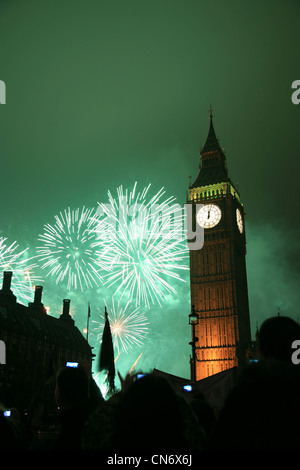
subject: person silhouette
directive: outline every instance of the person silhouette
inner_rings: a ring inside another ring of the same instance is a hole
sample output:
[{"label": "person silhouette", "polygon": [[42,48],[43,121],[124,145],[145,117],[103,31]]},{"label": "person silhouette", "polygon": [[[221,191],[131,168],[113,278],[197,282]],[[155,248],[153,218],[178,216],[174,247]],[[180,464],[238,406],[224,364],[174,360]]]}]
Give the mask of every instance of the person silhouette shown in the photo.
[{"label": "person silhouette", "polygon": [[257,334],[259,361],[250,365],[240,372],[237,383],[226,399],[217,420],[216,425],[209,442],[209,447],[213,449],[290,450],[300,450],[300,433],[297,419],[300,415],[300,371],[291,361],[292,350],[291,346],[293,341],[300,338],[299,331],[299,326],[292,318],[278,316],[270,318],[263,322]]},{"label": "person silhouette", "polygon": [[93,409],[89,400],[89,378],[86,372],[83,368],[64,367],[58,374],[56,380],[55,397],[59,412],[60,426],[60,431],[58,436],[55,440],[53,447],[54,450],[77,450],[82,448],[81,441],[83,428],[87,418]]},{"label": "person silhouette", "polygon": [[115,421],[115,426],[110,439],[106,443],[106,450],[116,449],[117,450],[126,450],[130,449],[139,450],[158,450],[185,449],[189,447],[184,433],[185,425],[180,403],[176,394],[166,379],[149,374],[147,374],[143,377],[135,380],[127,386],[125,390],[120,393],[119,398],[119,404],[116,412]]},{"label": "person silhouette", "polygon": [[300,340],[300,326],[296,321],[289,317],[285,316],[276,316],[268,319],[263,322],[257,334],[257,348],[260,359],[273,359],[282,361],[291,362],[292,349],[291,348],[294,340]]}]

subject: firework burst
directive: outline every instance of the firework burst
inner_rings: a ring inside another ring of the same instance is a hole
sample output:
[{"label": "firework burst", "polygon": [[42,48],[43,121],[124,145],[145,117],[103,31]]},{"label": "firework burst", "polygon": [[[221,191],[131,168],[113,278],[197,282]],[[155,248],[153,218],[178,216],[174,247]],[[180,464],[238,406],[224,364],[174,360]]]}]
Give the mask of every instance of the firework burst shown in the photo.
[{"label": "firework burst", "polygon": [[[140,307],[135,307],[128,303],[123,307],[120,302],[115,303],[113,296],[110,307],[104,299],[104,302],[106,307],[112,335],[114,346],[118,353],[123,352],[127,353],[129,349],[133,349],[134,346],[142,346],[146,334],[148,334],[148,322],[146,317],[143,312],[141,312]],[[97,336],[98,340],[101,339],[105,321],[105,317],[101,314],[100,316],[101,320],[92,322],[98,325],[95,329],[95,332],[99,331]]]},{"label": "firework burst", "polygon": [[44,233],[37,239],[44,244],[36,248],[39,261],[42,269],[46,270],[47,276],[51,275],[56,277],[56,284],[66,281],[68,290],[80,288],[83,292],[83,287],[90,288],[101,285],[101,276],[100,271],[105,269],[105,265],[101,262],[100,252],[94,248],[95,235],[93,229],[95,213],[94,209],[86,209],[84,206],[80,212],[79,208],[75,210],[68,209],[55,216],[55,225],[48,224],[44,225]]},{"label": "firework burst", "polygon": [[15,241],[9,245],[6,242],[8,238],[0,237],[0,271],[1,269],[0,277],[1,283],[3,279],[3,271],[11,271],[13,272],[11,284],[11,288],[19,303],[26,304],[34,299],[34,285],[38,284],[42,282],[42,278],[34,273],[38,265],[31,262],[33,258],[28,256],[28,248],[19,251],[19,246],[16,241]]},{"label": "firework burst", "polygon": [[[69,315],[73,318],[75,317],[76,313],[76,306],[72,305],[69,308]],[[56,311],[56,314],[59,316],[61,316],[63,312],[63,307],[59,307]]]},{"label": "firework burst", "polygon": [[146,308],[150,308],[150,304],[158,302],[159,306],[168,293],[177,293],[172,283],[174,279],[182,281],[178,271],[189,269],[186,262],[188,251],[183,229],[184,223],[184,215],[181,207],[175,203],[175,198],[161,199],[165,193],[163,189],[147,200],[150,185],[138,193],[135,185],[131,193],[127,189],[124,193],[122,186],[118,188],[116,200],[109,191],[109,204],[99,203],[95,228],[97,235],[97,245],[105,255],[101,258],[108,272],[103,275],[104,285],[109,287],[113,285],[122,296],[126,295],[129,300],[137,305],[143,303]]}]

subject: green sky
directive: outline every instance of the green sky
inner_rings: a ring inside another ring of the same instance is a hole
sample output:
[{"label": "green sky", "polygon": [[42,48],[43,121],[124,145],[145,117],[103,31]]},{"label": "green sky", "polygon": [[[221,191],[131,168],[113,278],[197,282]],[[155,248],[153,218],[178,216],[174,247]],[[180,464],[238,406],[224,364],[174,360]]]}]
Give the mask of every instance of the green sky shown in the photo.
[{"label": "green sky", "polygon": [[[209,123],[209,105],[213,106],[215,130],[226,153],[230,177],[239,187],[246,211],[247,259],[252,331],[264,318],[276,313],[279,306],[282,313],[297,319],[299,314],[299,166],[300,143],[299,139],[300,107],[291,103],[291,83],[300,77],[299,50],[299,2],[290,0],[266,2],[258,1],[144,0],[88,0],[16,1],[0,0],[0,76],[7,88],[6,105],[0,105],[1,210],[0,215],[0,234],[23,245],[35,246],[37,234],[41,232],[44,224],[53,222],[53,216],[67,207],[95,207],[98,201],[106,201],[108,190],[114,191],[120,185],[131,188],[136,180],[141,187],[150,183],[157,192],[162,186],[181,203],[185,202],[189,179],[197,177],[200,149],[206,139]],[[153,365],[173,373],[188,375],[189,331],[187,324],[189,292],[187,283],[163,310],[153,311],[153,333],[144,354]],[[86,304],[81,294],[54,290],[45,282],[46,302],[69,295],[73,303]],[[85,313],[79,313],[77,308],[78,323],[84,322]]]}]

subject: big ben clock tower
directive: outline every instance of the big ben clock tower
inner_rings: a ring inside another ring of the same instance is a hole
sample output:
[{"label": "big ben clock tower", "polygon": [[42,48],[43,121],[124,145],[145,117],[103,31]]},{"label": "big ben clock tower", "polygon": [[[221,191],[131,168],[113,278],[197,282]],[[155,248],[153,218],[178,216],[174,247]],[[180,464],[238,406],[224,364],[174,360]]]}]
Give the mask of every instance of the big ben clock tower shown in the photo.
[{"label": "big ben clock tower", "polygon": [[194,326],[195,359],[193,364],[196,380],[202,379],[235,366],[243,366],[246,359],[246,353],[251,340],[247,282],[245,254],[246,256],[246,244],[244,218],[244,210],[238,190],[231,181],[228,175],[225,155],[215,135],[212,111],[210,111],[210,126],[208,136],[204,146],[200,153],[201,157],[200,171],[194,183],[189,186],[188,203],[195,205],[199,203],[203,205],[201,209],[192,211],[196,218],[195,223],[199,224],[204,230],[204,246],[199,250],[190,250],[190,269],[191,301],[199,320]]}]

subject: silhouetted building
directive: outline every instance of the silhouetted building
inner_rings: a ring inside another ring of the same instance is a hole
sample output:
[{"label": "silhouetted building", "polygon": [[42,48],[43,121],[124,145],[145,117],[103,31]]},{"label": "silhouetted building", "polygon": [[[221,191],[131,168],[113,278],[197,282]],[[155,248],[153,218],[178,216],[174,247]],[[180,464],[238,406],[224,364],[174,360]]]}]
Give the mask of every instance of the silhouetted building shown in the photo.
[{"label": "silhouetted building", "polygon": [[63,300],[63,312],[59,318],[55,318],[47,314],[46,309],[42,302],[42,286],[36,286],[35,290],[34,301],[27,306],[18,303],[16,298],[11,289],[12,272],[4,272],[3,283],[0,293],[0,340],[4,341],[6,348],[6,364],[0,364],[0,399],[7,407],[16,406],[21,412],[29,407],[34,399],[49,381],[55,382],[56,372],[68,361],[75,361],[84,360],[91,363],[93,355],[92,349],[79,330],[75,325],[69,311],[70,299]]},{"label": "silhouetted building", "polygon": [[[195,327],[196,347],[196,381],[233,367],[240,366],[246,362],[246,353],[251,341],[247,283],[245,255],[246,255],[246,243],[244,217],[244,207],[238,190],[229,177],[226,162],[226,158],[216,136],[213,124],[213,117],[211,111],[209,133],[201,153],[201,164],[199,173],[193,184],[189,186],[188,202],[194,205],[194,221],[204,228],[204,245],[201,250],[190,250],[190,268],[191,300],[199,319]],[[196,214],[196,204],[203,204],[202,208]]]}]

